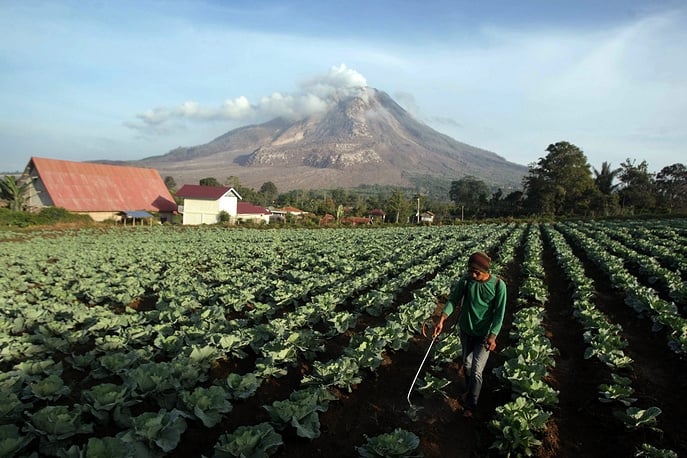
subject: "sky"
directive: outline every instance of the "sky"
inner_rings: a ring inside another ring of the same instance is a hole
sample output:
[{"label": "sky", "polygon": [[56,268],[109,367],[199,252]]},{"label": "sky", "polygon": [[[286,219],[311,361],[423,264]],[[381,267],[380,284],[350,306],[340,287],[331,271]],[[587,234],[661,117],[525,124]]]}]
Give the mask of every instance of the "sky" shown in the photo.
[{"label": "sky", "polygon": [[171,0],[68,1],[0,0],[0,172],[23,171],[31,156],[80,161],[101,159],[132,160],[164,154],[177,147],[201,145],[235,128],[265,122],[277,116],[298,116],[327,109],[333,98],[365,85],[384,91],[421,122],[464,143],[495,152],[509,161],[529,166],[545,156],[548,145],[564,140],[581,148],[591,166],[599,170],[604,160],[616,168],[628,159],[638,164],[645,160],[651,173],[674,163],[686,163],[687,125],[687,2],[675,0],[533,0],[507,1],[425,0],[269,1]]}]

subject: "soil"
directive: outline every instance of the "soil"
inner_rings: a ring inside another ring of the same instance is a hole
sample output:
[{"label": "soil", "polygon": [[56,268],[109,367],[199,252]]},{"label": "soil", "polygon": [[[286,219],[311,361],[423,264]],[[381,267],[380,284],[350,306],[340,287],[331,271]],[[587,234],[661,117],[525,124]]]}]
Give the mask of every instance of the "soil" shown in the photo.
[{"label": "soil", "polygon": [[[610,382],[610,370],[597,359],[584,359],[583,330],[572,314],[572,301],[568,283],[556,262],[552,250],[545,243],[544,264],[550,296],[546,308],[544,324],[549,338],[559,354],[547,380],[559,393],[559,405],[553,409],[546,433],[542,437],[543,445],[535,454],[538,458],[631,456],[643,442],[678,452],[678,456],[687,456],[687,440],[682,421],[687,415],[687,363],[668,348],[665,334],[652,332],[650,320],[638,318],[624,302],[623,295],[613,290],[605,276],[588,261],[582,252],[574,253],[584,262],[588,277],[594,279],[597,292],[596,305],[613,322],[620,324],[628,344],[624,352],[634,360],[632,367],[625,375],[631,378],[637,400],[635,407],[659,406],[662,410],[656,430],[645,428],[634,430],[626,429],[613,413],[615,406],[598,401],[598,385]],[[366,438],[402,428],[415,433],[420,439],[418,453],[426,458],[499,456],[490,446],[495,439],[489,424],[496,407],[510,401],[510,391],[501,387],[491,370],[504,362],[497,349],[489,359],[479,405],[473,418],[463,418],[460,399],[465,387],[458,363],[447,366],[443,376],[453,382],[445,389],[447,396],[424,396],[413,390],[410,400],[418,415],[411,418],[411,406],[407,400],[408,390],[429,344],[427,339],[417,335],[405,350],[388,352],[381,368],[365,374],[364,381],[350,391],[336,392],[339,400],[331,402],[327,411],[320,414],[321,436],[313,440],[299,438],[290,430],[281,431],[285,443],[274,456],[284,458],[358,456],[355,447],[366,443]],[[256,424],[269,419],[261,406],[286,397],[297,388],[302,374],[310,370],[309,363],[300,363],[284,377],[265,383],[254,397],[244,403],[236,403],[229,419],[212,430],[195,431],[191,426],[172,456],[211,456],[213,446],[220,434],[242,424]],[[521,280],[520,264],[522,253],[518,253],[514,262],[502,273],[509,292],[508,312],[498,341],[500,349],[509,344],[508,332],[516,306],[517,287]],[[327,360],[338,356],[346,341],[346,336],[328,344],[326,352],[317,359]]]}]

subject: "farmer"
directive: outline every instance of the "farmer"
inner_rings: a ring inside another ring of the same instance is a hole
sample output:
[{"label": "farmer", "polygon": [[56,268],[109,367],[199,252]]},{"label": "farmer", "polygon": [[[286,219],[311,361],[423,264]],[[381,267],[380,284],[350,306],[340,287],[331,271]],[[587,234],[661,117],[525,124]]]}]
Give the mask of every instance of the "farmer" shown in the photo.
[{"label": "farmer", "polygon": [[483,381],[482,375],[490,352],[496,350],[496,338],[501,328],[504,316],[507,296],[506,285],[501,279],[490,273],[490,258],[485,252],[475,252],[468,258],[468,271],[453,284],[445,307],[434,329],[434,338],[442,332],[445,320],[457,309],[463,362],[467,388],[464,403],[463,415],[468,418],[472,416],[477,404]]}]

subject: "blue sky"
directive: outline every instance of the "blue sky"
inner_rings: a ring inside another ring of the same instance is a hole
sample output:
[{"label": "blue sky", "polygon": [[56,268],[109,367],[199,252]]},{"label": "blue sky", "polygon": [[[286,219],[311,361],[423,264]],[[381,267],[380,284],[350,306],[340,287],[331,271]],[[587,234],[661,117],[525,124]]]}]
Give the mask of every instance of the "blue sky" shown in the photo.
[{"label": "blue sky", "polygon": [[296,115],[324,109],[333,93],[365,85],[385,91],[422,122],[460,141],[492,151],[525,166],[544,156],[548,145],[565,139],[581,148],[597,170],[605,160],[618,167],[624,160],[647,161],[650,172],[685,159],[687,96],[687,2],[670,0],[542,1],[355,1],[64,1],[0,0],[0,155],[0,171],[23,170],[31,155],[69,160],[136,159],[163,154],[176,147],[203,144],[236,127],[267,121],[277,115]]}]

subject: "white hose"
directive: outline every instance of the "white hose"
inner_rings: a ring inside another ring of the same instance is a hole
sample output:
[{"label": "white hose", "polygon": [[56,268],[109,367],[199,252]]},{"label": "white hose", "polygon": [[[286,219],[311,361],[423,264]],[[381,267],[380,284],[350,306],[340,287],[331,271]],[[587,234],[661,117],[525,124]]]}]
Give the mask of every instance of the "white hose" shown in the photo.
[{"label": "white hose", "polygon": [[413,388],[421,371],[424,364],[429,354],[434,343],[438,336],[436,335],[435,335],[432,340],[422,361],[414,378],[407,395],[407,399],[408,403],[412,406],[412,404],[410,400],[410,396]]}]

